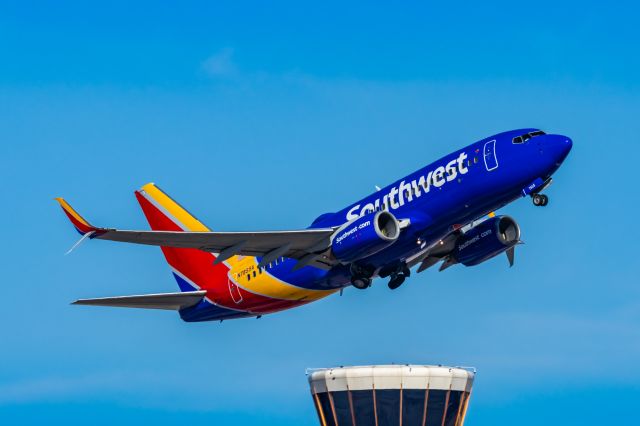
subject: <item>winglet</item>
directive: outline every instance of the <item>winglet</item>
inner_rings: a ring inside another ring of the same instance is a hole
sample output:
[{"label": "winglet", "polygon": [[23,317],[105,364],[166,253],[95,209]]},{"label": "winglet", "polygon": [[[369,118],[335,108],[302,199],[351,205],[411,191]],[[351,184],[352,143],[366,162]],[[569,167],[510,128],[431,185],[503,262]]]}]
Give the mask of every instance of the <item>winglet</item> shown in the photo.
[{"label": "winglet", "polygon": [[100,229],[92,225],[73,209],[70,204],[66,202],[63,198],[59,197],[55,199],[60,205],[63,210],[78,232],[83,236],[89,233],[94,233]]}]

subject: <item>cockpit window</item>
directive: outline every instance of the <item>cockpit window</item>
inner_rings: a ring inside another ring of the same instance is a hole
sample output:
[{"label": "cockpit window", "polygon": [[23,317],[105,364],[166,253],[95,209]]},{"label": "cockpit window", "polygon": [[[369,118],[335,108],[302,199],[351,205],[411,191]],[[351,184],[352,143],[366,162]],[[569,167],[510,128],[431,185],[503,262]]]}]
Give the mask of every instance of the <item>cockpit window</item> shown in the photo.
[{"label": "cockpit window", "polygon": [[525,142],[534,137],[547,134],[543,131],[539,130],[531,132],[513,138],[512,141],[513,144],[521,144]]}]

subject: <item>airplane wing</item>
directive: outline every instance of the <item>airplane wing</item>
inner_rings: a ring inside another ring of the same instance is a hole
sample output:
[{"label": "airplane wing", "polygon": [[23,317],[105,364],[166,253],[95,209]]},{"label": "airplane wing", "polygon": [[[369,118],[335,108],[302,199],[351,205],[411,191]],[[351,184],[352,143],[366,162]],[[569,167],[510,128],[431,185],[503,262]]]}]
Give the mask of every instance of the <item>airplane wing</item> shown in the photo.
[{"label": "airplane wing", "polygon": [[[427,247],[418,253],[406,260],[407,266],[410,268],[418,264],[420,264],[416,272],[420,273],[434,265],[440,261],[443,261],[438,271],[442,271],[457,263],[451,256],[455,248],[456,241],[460,235],[488,218],[495,218],[495,213],[491,212],[486,215],[472,221],[464,225],[455,226],[438,241]],[[510,247],[505,252],[507,256],[510,267],[514,265],[515,247]]]},{"label": "airplane wing", "polygon": [[265,265],[280,257],[299,259],[296,268],[308,265],[324,268],[329,268],[335,264],[335,260],[324,254],[330,246],[330,239],[335,229],[329,228],[277,231],[243,232],[220,232],[152,231],[122,230],[96,227],[92,225],[81,216],[62,198],[56,198],[73,225],[83,236],[81,241],[87,238],[159,246],[185,248],[193,248],[218,254],[215,262],[219,263],[235,255],[257,256],[262,257],[260,267]]},{"label": "airplane wing", "polygon": [[436,264],[441,260],[445,260],[440,270],[443,270],[452,265],[447,264],[446,260],[453,250],[455,246],[455,242],[459,235],[459,230],[453,230],[438,241],[407,260],[407,266],[410,268],[420,263],[420,266],[416,272],[419,273]]},{"label": "airplane wing", "polygon": [[87,299],[78,299],[71,304],[78,305],[138,308],[172,310],[179,310],[196,305],[205,297],[207,291],[193,291],[189,292],[139,295]]}]

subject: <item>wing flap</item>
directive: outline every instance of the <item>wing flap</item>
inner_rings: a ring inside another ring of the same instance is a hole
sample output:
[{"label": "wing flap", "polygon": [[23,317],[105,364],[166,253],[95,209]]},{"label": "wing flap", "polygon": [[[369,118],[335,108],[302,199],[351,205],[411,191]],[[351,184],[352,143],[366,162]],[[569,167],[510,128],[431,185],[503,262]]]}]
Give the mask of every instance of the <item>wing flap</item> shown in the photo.
[{"label": "wing flap", "polygon": [[88,299],[80,299],[71,303],[75,305],[82,305],[135,308],[172,310],[179,310],[196,305],[205,297],[207,291],[191,291],[193,292],[170,293],[123,296]]},{"label": "wing flap", "polygon": [[287,231],[235,232],[196,232],[174,231],[135,231],[106,229],[93,238],[113,241],[182,248],[195,248],[206,251],[220,252],[226,249],[243,243],[235,254],[252,255],[263,255],[275,249],[289,244],[289,251],[303,250],[313,247],[319,242],[328,237],[335,231],[330,228]]}]

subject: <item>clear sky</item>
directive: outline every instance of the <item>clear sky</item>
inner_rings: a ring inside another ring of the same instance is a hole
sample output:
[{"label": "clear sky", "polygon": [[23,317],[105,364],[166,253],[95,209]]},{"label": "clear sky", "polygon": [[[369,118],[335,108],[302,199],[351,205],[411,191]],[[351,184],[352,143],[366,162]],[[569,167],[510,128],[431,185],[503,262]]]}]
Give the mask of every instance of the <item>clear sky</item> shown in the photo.
[{"label": "clear sky", "polygon": [[[396,362],[468,365],[478,369],[467,425],[611,424],[636,419],[640,387],[640,292],[635,251],[638,243],[636,166],[640,153],[639,10],[633,2],[475,2],[444,7],[409,2],[402,4],[324,2],[302,5],[297,2],[180,2],[172,7],[159,2],[110,2],[101,5],[65,1],[0,3],[0,160],[3,278],[0,318],[0,419],[16,424],[177,425],[315,425],[316,421],[304,373],[306,367]],[[574,148],[549,190],[550,206],[536,209],[527,198],[503,209],[519,221],[525,245],[518,248],[512,270],[503,256],[474,268],[454,267],[440,274],[433,269],[412,278],[394,293],[380,280],[368,291],[351,290],[305,307],[257,319],[186,325],[174,313],[68,306],[74,298],[178,291],[158,248],[91,241],[67,257],[63,254],[79,238],[51,198],[63,195],[97,225],[145,229],[147,225],[131,191],[153,180],[215,230],[283,229],[304,227],[321,212],[336,210],[451,151],[495,132],[521,127],[538,127],[573,137]]]}]

